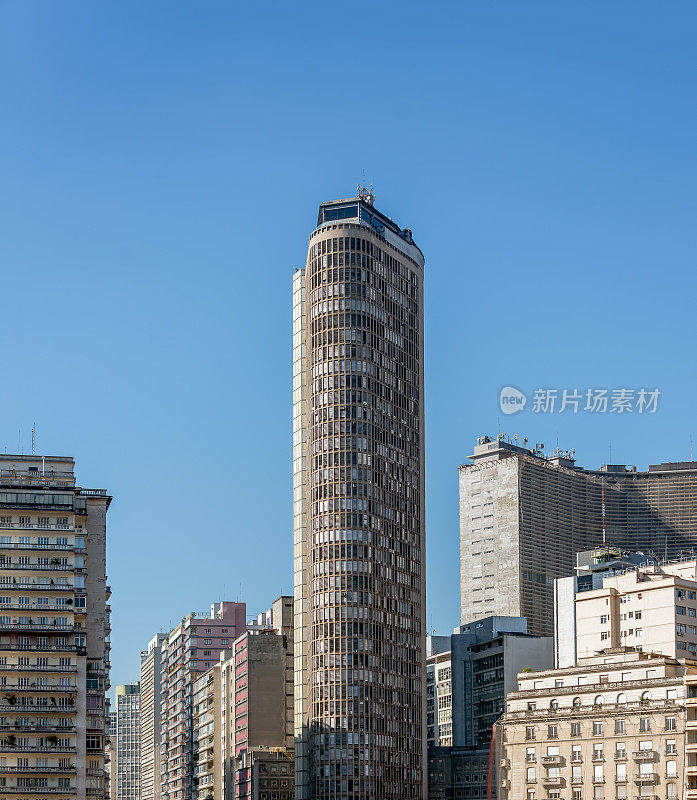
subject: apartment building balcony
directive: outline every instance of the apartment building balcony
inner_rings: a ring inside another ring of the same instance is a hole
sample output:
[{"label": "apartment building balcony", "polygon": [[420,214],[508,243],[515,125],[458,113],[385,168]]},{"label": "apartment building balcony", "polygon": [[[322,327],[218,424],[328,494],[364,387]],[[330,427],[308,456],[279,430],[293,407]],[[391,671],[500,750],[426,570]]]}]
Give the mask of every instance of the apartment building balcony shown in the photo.
[{"label": "apartment building balcony", "polygon": [[17,703],[12,704],[8,703],[0,703],[0,712],[7,711],[24,714],[31,713],[61,713],[70,715],[77,713],[77,707],[74,705],[65,706],[55,705],[21,705]]},{"label": "apartment building balcony", "polygon": [[5,742],[0,742],[0,752],[11,753],[52,753],[56,754],[75,753],[77,749],[75,745],[65,746],[44,746],[32,745],[22,746]]},{"label": "apartment building balcony", "polygon": [[634,760],[642,762],[646,762],[648,761],[652,762],[657,760],[658,756],[657,750],[645,750],[633,751],[633,756]]},{"label": "apartment building balcony", "polygon": [[[0,622],[0,631],[12,631],[16,630],[27,631],[50,631],[58,634],[69,633],[77,631],[83,631],[85,630],[73,625],[60,626],[53,623],[46,624],[42,623],[40,624],[32,621],[28,623],[10,622]],[[69,611],[64,606],[61,611]]]},{"label": "apartment building balcony", "polygon": [[76,725],[46,725],[22,724],[12,723],[14,724],[0,725],[0,736],[4,733],[14,733],[15,731],[24,732],[28,732],[36,734],[51,733],[64,733],[69,734],[74,733],[76,729]]},{"label": "apartment building balcony", "polygon": [[564,762],[564,758],[560,755],[543,755],[540,760],[543,766],[552,767],[559,767],[563,766]]},{"label": "apartment building balcony", "polygon": [[33,591],[66,591],[72,593],[75,591],[74,585],[50,582],[26,582],[16,581],[11,584],[1,584],[0,589],[2,591],[26,590]]},{"label": "apartment building balcony", "polygon": [[4,766],[0,767],[0,775],[8,773],[18,774],[33,773],[37,773],[42,774],[46,773],[55,774],[76,774],[77,770],[75,764],[66,767],[52,766],[45,767],[33,766],[19,767],[21,766]]},{"label": "apartment building balcony", "polygon": [[28,614],[41,615],[45,612],[57,612],[72,613],[73,609],[71,605],[55,605],[55,604],[36,606],[30,606],[12,603],[1,603],[0,610],[5,610]]},{"label": "apartment building balcony", "polygon": [[552,788],[558,788],[562,787],[563,783],[563,778],[556,776],[542,776],[541,782],[544,786]]},{"label": "apartment building balcony", "polygon": [[0,651],[26,651],[49,652],[53,651],[58,652],[74,652],[85,649],[73,644],[65,645],[47,644],[39,645],[35,643],[27,644],[6,644],[0,643]]},{"label": "apartment building balcony", "polygon": [[37,671],[44,672],[77,672],[77,664],[65,665],[38,665],[34,664],[30,665],[7,664],[2,666],[2,671],[8,671],[33,672]]},{"label": "apartment building balcony", "polygon": [[[29,572],[42,571],[72,572],[77,569],[80,570],[83,568],[77,568],[71,564],[37,564],[33,563],[27,564],[22,564],[5,561],[0,561],[0,570],[13,570]],[[5,547],[6,545],[0,546]]]},{"label": "apartment building balcony", "polygon": [[4,786],[1,793],[29,795],[43,795],[48,794],[69,797],[77,794],[77,787],[56,787],[52,786],[44,787],[28,787]]},{"label": "apartment building balcony", "polygon": [[74,685],[65,686],[52,684],[46,685],[37,685],[35,681],[30,684],[24,685],[14,684],[4,685],[0,687],[4,693],[11,692],[26,693],[41,692],[62,693],[66,692],[75,693],[78,688]]},{"label": "apartment building balcony", "polygon": [[685,800],[697,800],[697,787],[689,787],[685,789]]},{"label": "apartment building balcony", "polygon": [[77,552],[77,548],[72,544],[41,543],[23,542],[1,543],[0,550],[20,550],[29,551],[33,550],[42,551],[73,551]]},{"label": "apartment building balcony", "polygon": [[635,772],[633,778],[636,783],[650,784],[654,784],[658,783],[659,778],[658,773],[654,772]]}]

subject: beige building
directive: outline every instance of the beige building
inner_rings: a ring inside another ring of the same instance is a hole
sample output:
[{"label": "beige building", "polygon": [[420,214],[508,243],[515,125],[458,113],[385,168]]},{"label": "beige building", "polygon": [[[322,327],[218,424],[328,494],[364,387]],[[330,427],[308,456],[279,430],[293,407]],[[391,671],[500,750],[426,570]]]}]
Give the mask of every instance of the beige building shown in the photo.
[{"label": "beige building", "polygon": [[467,463],[459,467],[461,624],[492,615],[527,617],[529,632],[538,635],[553,635],[554,579],[573,575],[576,553],[590,550],[605,543],[630,551],[654,552],[664,558],[677,559],[697,548],[697,516],[694,511],[697,494],[697,461],[650,465],[646,472],[626,465],[606,465],[595,471],[577,466],[572,452],[556,452],[545,455],[543,443],[527,448],[527,439],[510,441],[503,435],[495,438],[481,437]]},{"label": "beige building", "polygon": [[140,704],[140,746],[141,750],[140,769],[140,800],[161,800],[161,760],[160,756],[161,740],[161,705],[162,701],[161,686],[161,672],[162,646],[167,636],[162,633],[155,635],[141,655],[140,685],[141,689]]},{"label": "beige building", "polygon": [[577,654],[579,658],[590,655],[603,648],[625,646],[635,647],[646,652],[660,653],[678,659],[697,659],[697,561],[692,560],[657,566],[641,567],[620,575],[604,577],[601,588],[576,593],[575,600]]},{"label": "beige building", "polygon": [[46,795],[57,800],[89,797],[94,800],[108,797],[105,759],[109,657],[109,588],[106,584],[106,515],[111,499],[104,490],[84,489],[76,484],[73,458],[14,455],[0,456],[0,797],[34,797]]},{"label": "beige building", "polygon": [[500,800],[623,800],[684,798],[686,730],[688,726],[686,682],[697,669],[667,656],[643,653],[631,648],[613,648],[579,660],[577,667],[518,674],[519,690],[507,696],[507,710],[497,725],[497,762],[499,766],[498,788]]},{"label": "beige building", "polygon": [[426,731],[425,726],[425,594],[423,256],[408,228],[403,229],[375,208],[373,194],[361,189],[358,197],[321,203],[316,227],[309,237],[306,266],[293,276],[293,470],[295,619],[295,771],[297,800],[385,798],[416,800],[425,796]]}]

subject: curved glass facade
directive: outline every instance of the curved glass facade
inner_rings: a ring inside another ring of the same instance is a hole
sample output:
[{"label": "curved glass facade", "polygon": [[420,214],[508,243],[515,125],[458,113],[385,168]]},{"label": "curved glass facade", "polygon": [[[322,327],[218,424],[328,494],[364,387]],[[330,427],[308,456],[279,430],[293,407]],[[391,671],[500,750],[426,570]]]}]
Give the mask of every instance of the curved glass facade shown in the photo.
[{"label": "curved glass facade", "polygon": [[[304,355],[300,371],[305,391],[294,418],[304,411],[302,434],[296,441],[304,457],[301,480],[296,486],[296,628],[303,626],[305,639],[296,653],[296,736],[299,740],[298,798],[421,798],[423,794],[423,704],[425,675],[423,489],[423,410],[422,257],[415,245],[389,232],[384,235],[358,220],[323,224],[311,235],[303,281],[302,332]],[[354,208],[367,205],[354,199]],[[331,213],[325,219],[344,219]]]}]

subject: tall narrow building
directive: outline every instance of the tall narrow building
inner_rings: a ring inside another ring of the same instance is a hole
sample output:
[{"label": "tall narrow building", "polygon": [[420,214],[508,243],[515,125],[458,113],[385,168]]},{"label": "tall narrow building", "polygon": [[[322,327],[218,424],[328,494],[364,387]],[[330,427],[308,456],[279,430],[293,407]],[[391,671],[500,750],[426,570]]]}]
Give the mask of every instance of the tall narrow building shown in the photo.
[{"label": "tall narrow building", "polygon": [[306,267],[296,272],[293,281],[293,479],[294,507],[296,800],[408,800],[425,797],[425,640],[423,255],[410,234],[375,208],[373,195],[361,190],[358,197],[321,204],[316,228],[310,235]]},{"label": "tall narrow building", "polygon": [[162,647],[167,635],[160,633],[154,636],[148,644],[147,650],[141,652],[140,687],[140,800],[161,800],[161,757],[161,669]]},{"label": "tall narrow building", "polygon": [[140,684],[118,685],[115,690],[115,739],[116,779],[115,794],[112,794],[110,800],[141,800],[140,785]]},{"label": "tall narrow building", "polygon": [[73,458],[20,455],[0,456],[0,695],[0,797],[49,797],[59,800],[89,797],[94,800],[108,797],[105,758],[109,656],[109,588],[106,584],[106,515],[111,499],[104,490],[82,488],[76,484]]}]

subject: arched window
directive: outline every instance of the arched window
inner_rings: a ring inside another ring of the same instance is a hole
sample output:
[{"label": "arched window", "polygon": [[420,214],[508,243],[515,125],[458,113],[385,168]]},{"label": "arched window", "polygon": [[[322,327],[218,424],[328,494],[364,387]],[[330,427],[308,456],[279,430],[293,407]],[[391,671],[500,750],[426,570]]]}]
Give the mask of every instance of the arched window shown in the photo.
[{"label": "arched window", "polygon": [[555,698],[550,701],[550,709],[554,710],[558,709],[559,705],[558,704],[558,700]]},{"label": "arched window", "polygon": [[581,706],[581,698],[576,696],[573,700],[572,704],[574,708],[580,708]]},{"label": "arched window", "polygon": [[618,705],[625,704],[626,704],[627,700],[626,696],[624,693],[620,693],[617,697],[617,701],[616,701]]},{"label": "arched window", "polygon": [[601,695],[597,695],[599,696],[596,696],[594,701],[594,705],[598,706],[602,706],[603,704],[603,698]]},{"label": "arched window", "polygon": [[651,698],[651,696],[650,691],[647,690],[642,693],[641,697],[641,701],[644,702],[648,702]]}]

